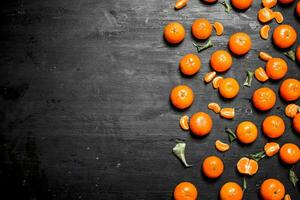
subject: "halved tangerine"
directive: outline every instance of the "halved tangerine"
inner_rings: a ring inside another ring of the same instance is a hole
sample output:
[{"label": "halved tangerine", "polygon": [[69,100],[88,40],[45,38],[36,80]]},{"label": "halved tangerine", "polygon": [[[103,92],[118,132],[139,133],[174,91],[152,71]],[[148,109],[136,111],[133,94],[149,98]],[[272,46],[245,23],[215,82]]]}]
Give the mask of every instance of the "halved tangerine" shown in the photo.
[{"label": "halved tangerine", "polygon": [[246,157],[242,157],[238,162],[237,164],[237,168],[239,172],[239,173],[249,175],[251,176],[255,174],[256,172],[257,174],[258,168],[258,162],[252,159],[250,159]]}]

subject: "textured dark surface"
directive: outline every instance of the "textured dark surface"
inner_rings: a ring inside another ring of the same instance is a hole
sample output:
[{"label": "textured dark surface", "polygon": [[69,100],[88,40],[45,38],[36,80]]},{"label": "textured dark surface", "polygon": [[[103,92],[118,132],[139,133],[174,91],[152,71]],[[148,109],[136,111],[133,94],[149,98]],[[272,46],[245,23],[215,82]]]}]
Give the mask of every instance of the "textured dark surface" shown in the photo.
[{"label": "textured dark surface", "polygon": [[[249,102],[252,91],[261,86],[255,79],[251,88],[243,88],[237,98],[231,101],[223,101],[212,87],[204,84],[202,80],[205,73],[209,71],[208,60],[210,54],[217,49],[226,49],[229,35],[234,32],[245,31],[250,34],[253,42],[253,49],[244,57],[234,59],[234,67],[223,76],[237,78],[242,85],[247,71],[265,64],[256,57],[261,49],[275,56],[284,57],[282,53],[274,49],[270,40],[266,41],[261,40],[258,34],[260,26],[255,17],[260,5],[256,2],[247,12],[235,12],[227,15],[220,4],[208,6],[196,0],[191,0],[186,8],[177,12],[173,10],[174,0],[157,1],[123,0],[28,0],[10,1],[1,1],[0,76],[0,182],[2,199],[72,199],[171,199],[174,186],[181,181],[191,181],[198,187],[199,199],[217,199],[219,188],[227,181],[236,181],[242,184],[242,177],[238,176],[234,165],[243,154],[261,151],[267,139],[261,134],[254,144],[245,146],[235,143],[230,151],[224,154],[218,153],[213,146],[216,139],[227,140],[224,130],[226,126],[233,128],[242,120],[252,120],[259,125],[264,117],[269,114],[278,114],[284,117],[287,127],[286,134],[277,141],[281,144],[288,142],[300,143],[300,139],[291,129],[289,119],[282,115],[285,103],[278,98],[276,107],[267,113],[256,113]],[[163,26],[172,20],[181,21],[188,31],[193,20],[200,17],[208,18],[211,22],[220,21],[225,25],[225,35],[221,37],[212,36],[214,47],[201,53],[202,71],[192,78],[184,78],[178,71],[178,61],[186,53],[195,52],[189,30],[184,42],[177,47],[171,47],[164,43],[162,36]],[[289,166],[285,166],[275,157],[261,161],[259,172],[251,178],[247,178],[248,186],[244,199],[258,200],[258,189],[263,179],[270,177],[279,178],[285,185],[294,200],[300,198],[299,187],[293,188],[287,177]],[[188,133],[181,131],[178,125],[178,120],[183,113],[190,115],[197,111],[204,111],[210,113],[214,121],[214,126],[210,136],[203,138],[195,138]],[[185,112],[177,112],[170,106],[168,98],[170,89],[177,84],[186,84],[192,87],[196,95],[194,105]],[[217,155],[223,158],[225,165],[225,172],[221,178],[213,182],[205,180],[200,171],[202,160],[209,155]],[[207,109],[207,102],[215,101],[224,106],[234,106],[237,111],[236,119],[231,121],[220,118]],[[186,158],[193,166],[186,170],[171,153],[175,138],[187,138]],[[282,11],[286,23],[291,23],[298,31],[300,27],[293,14],[294,5],[286,8],[278,6],[273,9]],[[289,65],[288,77],[300,77],[300,67],[286,58]],[[280,81],[263,84],[277,90]],[[294,168],[300,177],[300,164]],[[278,25],[273,21],[270,26],[273,28]]]}]

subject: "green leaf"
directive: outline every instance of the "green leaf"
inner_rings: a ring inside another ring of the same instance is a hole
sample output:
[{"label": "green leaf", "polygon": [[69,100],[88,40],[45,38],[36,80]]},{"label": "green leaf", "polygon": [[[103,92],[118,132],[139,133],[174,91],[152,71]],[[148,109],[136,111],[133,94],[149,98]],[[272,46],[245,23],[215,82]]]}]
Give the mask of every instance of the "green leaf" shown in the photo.
[{"label": "green leaf", "polygon": [[245,176],[243,179],[243,190],[246,190],[247,188],[247,184]]},{"label": "green leaf", "polygon": [[230,2],[229,4],[226,0],[220,3],[221,4],[225,7],[225,11],[226,13],[230,13],[232,9],[232,8],[230,4]]},{"label": "green leaf", "polygon": [[212,41],[209,39],[207,43],[203,45],[199,45],[199,44],[192,43],[196,48],[198,52],[199,53],[204,50],[208,48],[213,47]]},{"label": "green leaf", "polygon": [[230,143],[234,142],[237,138],[236,134],[229,128],[225,128],[225,132],[228,134],[228,138]]},{"label": "green leaf", "polygon": [[299,180],[296,174],[293,170],[293,169],[292,167],[289,171],[289,179],[292,183],[294,187],[296,187],[298,180]]},{"label": "green leaf", "polygon": [[249,87],[251,86],[254,74],[254,72],[247,71],[247,76],[246,80],[243,85]]},{"label": "green leaf", "polygon": [[291,50],[287,52],[284,52],[284,56],[285,55],[290,59],[293,61],[295,61],[295,52],[292,50]]},{"label": "green leaf", "polygon": [[189,165],[186,161],[185,156],[185,151],[186,143],[182,142],[178,142],[173,149],[173,152],[176,157],[183,163],[185,167],[190,167],[193,165]]},{"label": "green leaf", "polygon": [[262,152],[254,153],[246,156],[249,158],[254,160],[258,162],[259,161],[265,157],[266,157],[266,155],[264,151],[260,151]]}]

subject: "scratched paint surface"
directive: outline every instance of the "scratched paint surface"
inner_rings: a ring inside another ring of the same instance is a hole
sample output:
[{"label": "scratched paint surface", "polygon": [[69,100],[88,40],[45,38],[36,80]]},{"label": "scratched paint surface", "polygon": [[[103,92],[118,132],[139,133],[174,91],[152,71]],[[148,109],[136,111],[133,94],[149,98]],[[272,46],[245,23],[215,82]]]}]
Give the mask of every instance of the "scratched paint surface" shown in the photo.
[{"label": "scratched paint surface", "polygon": [[[171,199],[174,186],[181,181],[191,181],[197,185],[200,199],[217,199],[219,189],[225,181],[236,181],[242,184],[242,177],[237,175],[235,164],[240,157],[246,154],[260,151],[267,140],[262,134],[253,145],[245,146],[235,143],[227,154],[220,154],[214,148],[215,139],[228,140],[223,128],[228,127],[233,128],[242,120],[253,120],[258,126],[266,115],[253,110],[249,99],[253,91],[262,85],[255,80],[251,88],[243,88],[237,98],[231,101],[223,101],[211,86],[203,83],[203,75],[209,71],[209,56],[215,49],[227,49],[228,38],[233,32],[242,31],[249,33],[253,42],[253,49],[243,58],[234,58],[234,67],[223,76],[237,78],[240,84],[244,82],[247,70],[251,71],[265,64],[257,58],[259,50],[263,50],[275,56],[284,57],[282,53],[274,48],[270,40],[266,41],[261,40],[258,33],[260,26],[255,17],[260,5],[256,2],[247,12],[235,12],[226,15],[223,6],[216,4],[211,6],[205,5],[197,0],[191,0],[186,8],[177,12],[173,10],[174,1],[106,0],[81,0],[9,1],[1,1],[0,100],[0,141],[1,187],[6,195],[23,199]],[[195,52],[189,31],[183,43],[177,47],[169,47],[162,38],[162,29],[169,21],[180,21],[188,31],[194,19],[204,17],[211,22],[220,21],[225,25],[225,35],[221,37],[212,36],[214,47],[200,53],[203,68],[194,78],[185,78],[178,72],[178,61],[186,53]],[[275,177],[283,181],[294,200],[299,196],[299,187],[294,189],[287,177],[288,166],[282,165],[276,156],[262,161],[257,175],[247,179],[248,187],[244,199],[258,199],[258,190],[261,183],[266,177]],[[214,126],[210,136],[200,139],[180,130],[177,122],[182,114],[190,115],[198,110],[210,113],[214,121]],[[192,87],[196,96],[193,106],[185,112],[178,112],[170,106],[168,98],[170,89],[177,84],[186,84]],[[205,179],[200,172],[203,159],[209,155],[219,155],[225,162],[225,173],[221,178],[213,182]],[[277,114],[283,117],[287,125],[286,134],[277,141],[281,144],[292,141],[300,146],[300,138],[291,130],[289,119],[283,116],[284,102],[279,98],[276,107],[266,114]],[[195,166],[186,170],[171,153],[174,138],[186,138],[187,146],[186,153],[187,161]],[[224,106],[232,106],[236,108],[236,118],[232,121],[222,120],[207,109],[207,102],[215,101]],[[289,8],[275,7],[284,14],[286,24],[290,23],[299,31],[300,25],[293,15],[293,6]],[[296,64],[287,59],[289,66],[287,77],[300,77],[300,69]],[[280,82],[269,82],[264,84],[277,90]],[[300,166],[296,165],[295,170],[299,177]],[[278,25],[273,21],[270,26],[273,28]]]}]

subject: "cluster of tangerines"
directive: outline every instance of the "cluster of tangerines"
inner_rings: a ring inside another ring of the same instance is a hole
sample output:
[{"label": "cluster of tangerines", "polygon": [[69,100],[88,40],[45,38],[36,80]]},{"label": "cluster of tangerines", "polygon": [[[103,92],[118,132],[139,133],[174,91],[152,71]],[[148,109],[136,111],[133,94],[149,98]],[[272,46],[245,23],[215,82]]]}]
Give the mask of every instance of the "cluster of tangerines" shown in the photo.
[{"label": "cluster of tangerines", "polygon": [[[229,71],[233,63],[232,54],[236,56],[241,56],[246,54],[251,50],[252,44],[250,36],[244,32],[238,32],[231,35],[228,42],[229,51],[224,49],[213,52],[210,58],[210,65],[213,70],[204,76],[204,82],[208,83],[212,82],[213,87],[218,90],[221,97],[225,99],[232,99],[239,95],[240,86],[237,80],[231,77],[224,78],[216,75],[223,73]],[[237,169],[239,173],[246,175],[254,175],[258,170],[258,163],[261,158],[274,156],[279,152],[280,159],[286,164],[292,165],[297,163],[300,158],[300,148],[295,144],[291,143],[287,143],[282,146],[275,142],[268,142],[264,147],[264,151],[243,157],[237,162]],[[285,60],[281,58],[276,58],[264,52],[260,52],[258,57],[266,62],[265,68],[259,67],[252,73],[249,72],[244,86],[251,86],[252,76],[262,83],[270,79],[274,81],[283,80],[288,70],[288,66]],[[292,119],[292,124],[294,131],[300,134],[300,107],[293,103],[299,99],[300,95],[300,84],[299,80],[292,78],[287,78],[281,82],[279,93],[280,97],[286,102],[291,103],[286,106],[285,111],[286,116]],[[213,125],[213,121],[209,114],[204,112],[198,112],[192,115],[190,119],[187,115],[180,118],[180,127],[185,130],[190,130],[192,134],[201,137],[207,135],[211,132]],[[217,36],[223,35],[224,27],[220,22],[216,22],[212,25],[207,19],[202,18],[194,21],[191,28],[191,32],[194,38],[202,41],[209,39],[212,34],[214,28]],[[188,109],[193,103],[195,98],[192,88],[186,85],[178,85],[171,90],[170,97],[171,104],[177,109],[182,110]],[[273,33],[273,38],[274,45],[281,49],[291,48],[296,43],[297,37],[297,32],[291,25],[283,24],[276,27]],[[290,195],[286,194],[284,185],[277,179],[271,178],[264,181],[260,188],[260,195],[265,200],[271,200],[290,199]],[[252,95],[252,104],[258,110],[264,112],[272,109],[276,102],[276,94],[274,90],[268,87],[261,87],[254,91]],[[254,142],[258,136],[258,128],[252,121],[242,121],[236,128],[235,132],[227,130],[233,139],[237,139],[244,144],[249,144]],[[262,131],[269,139],[276,139],[282,136],[285,131],[285,122],[280,116],[274,115],[269,115],[262,122]],[[208,178],[215,179],[221,176],[224,170],[224,165],[222,159],[216,156],[210,156],[205,158],[202,164],[202,172]],[[184,40],[186,32],[184,26],[178,22],[171,22],[164,27],[164,37],[167,42],[173,45],[179,44]],[[179,67],[181,73],[187,76],[192,76],[199,72],[201,68],[201,60],[199,56],[194,54],[187,54],[180,60]],[[284,19],[281,13],[272,11],[271,8],[277,4],[277,0],[262,0],[263,7],[258,13],[258,20],[263,23],[267,23],[274,18],[278,23],[282,23]],[[234,182],[227,182],[221,187],[219,195],[221,200],[242,200],[244,192],[240,185]],[[195,186],[189,182],[182,182],[175,187],[174,194],[175,200],[191,199],[196,199],[198,194]],[[222,117],[228,119],[234,118],[234,108],[223,108],[215,102],[208,103],[208,108]],[[223,3],[228,7],[231,5],[235,8],[241,10],[247,10],[252,4],[252,0],[231,0],[231,4]],[[217,140],[215,144],[217,150],[224,152],[230,150],[230,144]],[[267,39],[270,27],[264,25],[260,31],[260,34],[263,39]],[[187,5],[188,0],[178,0],[175,5],[175,9],[180,9]],[[294,55],[296,60],[300,63],[300,45]],[[280,3],[285,4],[293,3],[295,0],[278,0]],[[300,18],[300,2],[297,3],[296,12]],[[207,3],[214,3],[218,0],[203,0]]]}]

